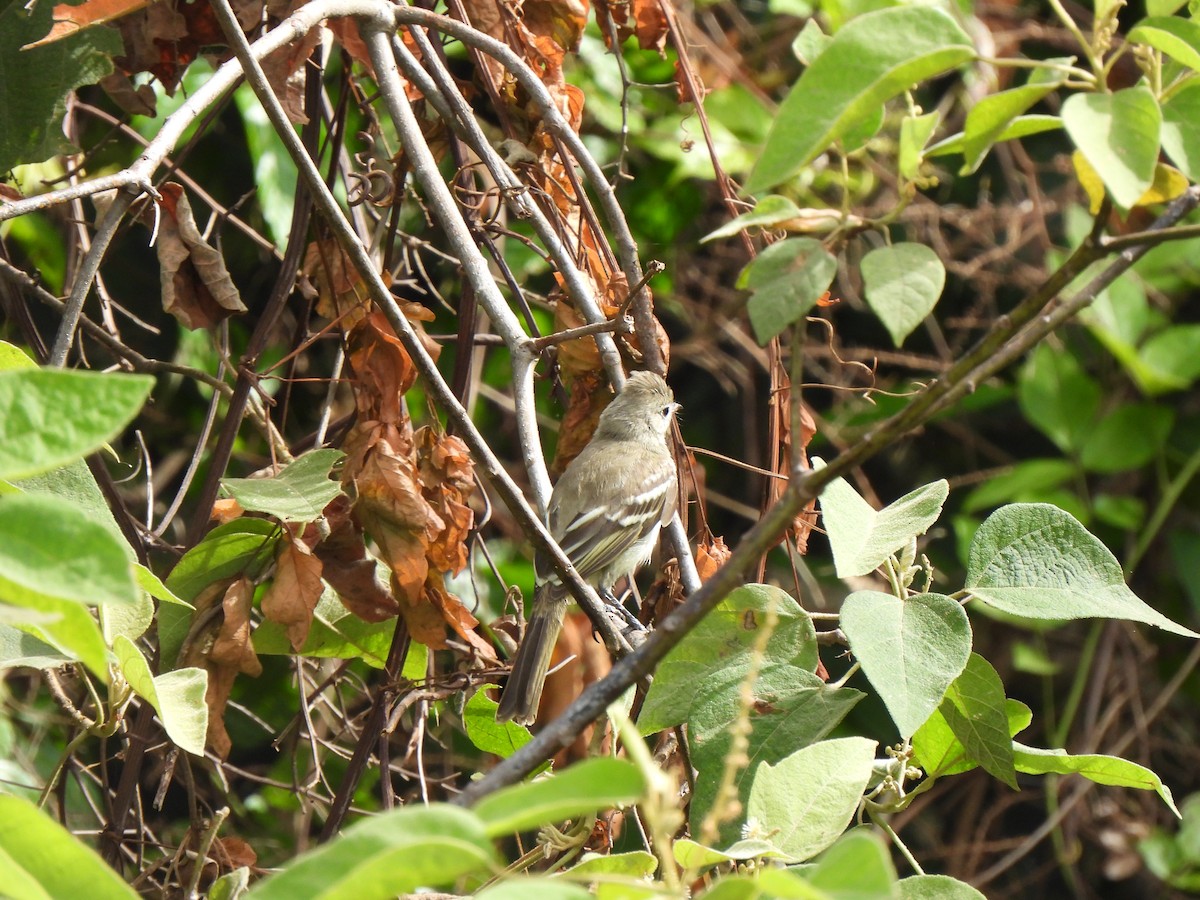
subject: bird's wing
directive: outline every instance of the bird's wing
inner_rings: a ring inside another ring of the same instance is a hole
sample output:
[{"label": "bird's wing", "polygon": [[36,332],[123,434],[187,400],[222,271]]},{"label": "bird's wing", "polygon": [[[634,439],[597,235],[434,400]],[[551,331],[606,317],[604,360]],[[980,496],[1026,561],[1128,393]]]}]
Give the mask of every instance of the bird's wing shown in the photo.
[{"label": "bird's wing", "polygon": [[[568,500],[551,507],[551,530],[583,579],[588,581],[616,564],[624,554],[655,532],[673,513],[677,500],[674,472],[670,466],[656,466],[647,472],[632,494],[607,497],[600,502],[586,507]],[[538,565],[540,574],[549,575],[553,567]],[[595,484],[603,473],[591,472],[590,480]],[[578,495],[570,492],[559,492],[570,498]]]}]

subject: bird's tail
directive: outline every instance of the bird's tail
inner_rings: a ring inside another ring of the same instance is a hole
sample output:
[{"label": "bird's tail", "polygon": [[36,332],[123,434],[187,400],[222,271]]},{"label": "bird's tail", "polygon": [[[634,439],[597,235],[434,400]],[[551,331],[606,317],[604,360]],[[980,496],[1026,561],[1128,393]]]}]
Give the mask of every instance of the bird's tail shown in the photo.
[{"label": "bird's tail", "polygon": [[538,586],[532,613],[527,623],[525,634],[517,650],[509,678],[502,692],[497,713],[497,721],[511,721],[526,725],[532,724],[536,717],[547,673],[562,626],[569,598],[562,586],[555,583],[546,583]]}]

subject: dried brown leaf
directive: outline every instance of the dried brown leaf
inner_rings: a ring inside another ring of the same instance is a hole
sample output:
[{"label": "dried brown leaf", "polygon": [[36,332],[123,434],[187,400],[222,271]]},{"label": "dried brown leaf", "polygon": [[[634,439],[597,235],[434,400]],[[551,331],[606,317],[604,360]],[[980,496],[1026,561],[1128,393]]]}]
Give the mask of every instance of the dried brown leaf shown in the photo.
[{"label": "dried brown leaf", "polygon": [[[208,686],[205,701],[209,711],[207,745],[221,758],[227,757],[232,745],[223,720],[224,712],[237,674],[260,675],[262,669],[251,643],[250,611],[253,603],[254,585],[248,578],[241,577],[211,585],[196,598],[193,627],[185,641],[179,662],[180,666],[200,666],[208,671]],[[217,602],[219,596],[220,612],[216,615],[206,614]]]},{"label": "dried brown leaf", "polygon": [[[403,396],[417,380],[417,370],[407,352],[381,313],[372,311],[354,327],[347,337],[350,365],[355,376],[354,389],[356,403],[361,418],[391,425],[399,425],[408,421]],[[401,304],[402,311],[418,332],[426,349],[435,360],[441,349],[425,334],[422,323],[433,319],[433,313],[418,304]]]},{"label": "dried brown leaf", "polygon": [[476,633],[474,629],[480,624],[475,617],[461,602],[445,588],[443,576],[432,572],[426,584],[425,604],[438,612],[444,624],[448,624],[456,634],[466,642],[480,659],[488,663],[499,662],[491,644]]},{"label": "dried brown leaf", "polygon": [[166,183],[160,187],[162,201],[157,207],[158,225],[156,249],[160,266],[160,282],[164,310],[173,315],[187,328],[210,328],[232,314],[246,312],[245,307],[218,251],[206,243],[198,229],[183,187],[176,183]]},{"label": "dried brown leaf", "polygon": [[294,650],[298,653],[306,642],[313,619],[313,613],[322,593],[322,563],[303,542],[297,541],[289,537],[280,542],[276,560],[275,577],[262,598],[261,605],[265,618],[283,627]]},{"label": "dried brown leaf", "polygon": [[468,563],[467,539],[474,523],[473,511],[466,503],[474,488],[473,465],[467,446],[460,438],[438,433],[429,427],[423,427],[415,435],[419,475],[422,492],[442,522],[442,527],[432,539],[427,555],[434,569],[440,572],[459,573]]},{"label": "dried brown leaf", "polygon": [[340,495],[325,509],[325,517],[330,527],[329,535],[321,540],[316,536],[316,526],[310,526],[305,535],[306,542],[314,545],[313,554],[322,561],[324,579],[334,590],[345,607],[358,617],[369,622],[382,622],[398,614],[399,606],[385,581],[380,578],[376,559],[367,552],[362,529],[352,517],[350,500],[344,495]]},{"label": "dried brown leaf", "polygon": [[705,543],[701,543],[697,548],[696,557],[696,568],[701,581],[707,581],[729,558],[731,551],[724,542],[723,538],[718,536]]},{"label": "dried brown leaf", "polygon": [[613,396],[605,379],[595,370],[578,375],[570,381],[568,406],[561,423],[552,470],[561,473],[582,450],[594,432],[601,413],[611,400]]},{"label": "dried brown leaf", "polygon": [[291,122],[295,124],[305,124],[309,120],[304,108],[305,78],[305,65],[313,49],[322,41],[322,28],[314,27],[301,40],[286,44],[262,59],[261,64],[267,78]]}]

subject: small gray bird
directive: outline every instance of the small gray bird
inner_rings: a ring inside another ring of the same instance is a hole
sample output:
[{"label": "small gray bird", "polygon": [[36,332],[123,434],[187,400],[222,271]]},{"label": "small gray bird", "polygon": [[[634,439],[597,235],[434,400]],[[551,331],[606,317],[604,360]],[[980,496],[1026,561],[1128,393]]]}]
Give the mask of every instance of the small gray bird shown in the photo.
[{"label": "small gray bird", "polygon": [[[677,507],[677,472],[665,438],[677,405],[665,380],[652,372],[634,372],[623,389],[602,413],[592,439],[567,467],[551,493],[548,528],[583,580],[604,594],[623,575],[630,574],[650,559],[661,527],[670,521]],[[497,720],[531,724],[536,716],[548,668],[570,598],[557,573],[542,552],[534,558],[537,582],[532,613],[499,703]]]}]

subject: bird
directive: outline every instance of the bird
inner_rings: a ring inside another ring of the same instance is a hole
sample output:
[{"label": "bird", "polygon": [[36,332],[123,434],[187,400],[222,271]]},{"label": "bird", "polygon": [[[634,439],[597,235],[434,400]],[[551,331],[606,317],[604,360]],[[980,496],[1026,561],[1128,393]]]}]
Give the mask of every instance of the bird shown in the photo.
[{"label": "bird", "polygon": [[[678,504],[677,469],[666,439],[674,415],[679,408],[665,379],[654,372],[632,372],[621,391],[600,414],[595,432],[583,450],[568,465],[552,491],[548,511],[548,529],[582,579],[615,604],[609,589],[622,576],[631,575],[651,558],[661,527],[672,519]],[[535,720],[549,665],[571,597],[545,552],[535,554],[536,587],[533,608],[498,705],[497,720],[529,725]]]}]

